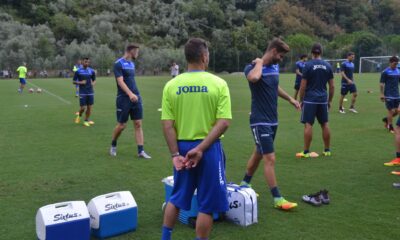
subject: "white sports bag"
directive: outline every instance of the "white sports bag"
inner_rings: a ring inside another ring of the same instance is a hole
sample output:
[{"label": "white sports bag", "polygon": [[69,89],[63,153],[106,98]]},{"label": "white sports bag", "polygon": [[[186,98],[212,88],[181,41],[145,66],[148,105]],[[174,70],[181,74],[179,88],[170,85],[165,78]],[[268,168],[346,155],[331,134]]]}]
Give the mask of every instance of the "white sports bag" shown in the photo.
[{"label": "white sports bag", "polygon": [[227,220],[231,221],[236,224],[243,226],[248,226],[258,222],[257,196],[255,191],[251,188],[245,187],[241,187],[235,184],[227,184],[229,209],[225,216]]}]

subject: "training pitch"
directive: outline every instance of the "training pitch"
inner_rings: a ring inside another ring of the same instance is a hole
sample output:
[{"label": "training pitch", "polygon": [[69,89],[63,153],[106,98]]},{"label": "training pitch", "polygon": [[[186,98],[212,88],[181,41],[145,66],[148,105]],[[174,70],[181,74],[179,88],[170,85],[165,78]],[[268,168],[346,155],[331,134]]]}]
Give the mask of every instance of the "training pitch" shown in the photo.
[{"label": "training pitch", "polygon": [[[137,159],[132,122],[118,141],[118,155],[115,159],[108,155],[112,131],[116,123],[115,111],[116,84],[114,78],[99,78],[95,90],[95,102],[92,119],[97,123],[89,128],[74,123],[74,114],[78,109],[78,101],[74,96],[74,89],[71,79],[38,79],[30,80],[23,94],[17,94],[18,80],[0,80],[0,211],[0,239],[9,240],[35,239],[35,214],[39,207],[53,203],[74,200],[88,201],[95,196],[115,191],[130,190],[137,201],[139,213],[139,225],[137,231],[113,239],[160,239],[163,214],[161,208],[164,198],[164,187],[160,180],[172,174],[172,165],[162,133],[160,119],[161,96],[163,87],[169,77],[138,77],[137,82],[143,98],[145,149],[153,158],[149,160]],[[339,113],[337,107],[340,90],[340,79],[336,75],[334,101],[329,118],[332,134],[332,158],[297,159],[294,154],[303,148],[303,126],[299,123],[300,113],[285,101],[279,100],[279,125],[275,147],[277,155],[276,169],[279,186],[284,198],[300,203],[296,210],[288,213],[273,209],[271,196],[264,180],[261,165],[251,183],[258,194],[259,223],[246,228],[224,222],[214,224],[211,238],[220,240],[289,239],[399,239],[398,227],[400,219],[400,191],[392,188],[392,182],[400,182],[400,178],[389,174],[397,168],[384,167],[383,163],[394,158],[394,136],[384,130],[381,120],[386,112],[384,105],[379,99],[379,74],[355,75],[359,95],[356,107],[360,114],[347,113],[343,115]],[[232,102],[233,120],[223,142],[227,158],[227,180],[238,183],[242,180],[246,164],[254,145],[249,126],[250,94],[247,83],[242,75],[222,75],[230,87]],[[318,191],[323,188],[328,188],[332,204],[316,208],[301,202],[301,196]],[[178,223],[173,234],[173,239],[194,239],[194,230]],[[311,150],[321,153],[323,149],[320,127],[316,124]],[[280,81],[281,86],[291,94],[293,93],[294,74],[282,74]],[[43,94],[27,93],[30,87],[43,89]],[[348,109],[351,96],[344,105]]]}]

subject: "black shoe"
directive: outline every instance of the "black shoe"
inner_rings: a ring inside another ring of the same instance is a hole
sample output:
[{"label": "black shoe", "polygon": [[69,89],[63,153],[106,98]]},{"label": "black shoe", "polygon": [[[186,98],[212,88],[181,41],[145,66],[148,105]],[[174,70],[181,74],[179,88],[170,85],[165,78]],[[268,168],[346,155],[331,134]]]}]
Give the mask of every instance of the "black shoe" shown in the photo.
[{"label": "black shoe", "polygon": [[325,189],[323,190],[321,190],[320,193],[320,198],[322,203],[324,204],[328,204],[330,203],[330,199],[328,193],[329,192]]},{"label": "black shoe", "polygon": [[304,195],[302,198],[303,201],[310,204],[314,206],[321,206],[322,204],[321,197],[321,193],[319,192],[317,193],[308,195]]},{"label": "black shoe", "polygon": [[383,123],[384,121],[384,127],[387,128],[388,126],[388,121],[387,117],[384,117],[382,120]]}]

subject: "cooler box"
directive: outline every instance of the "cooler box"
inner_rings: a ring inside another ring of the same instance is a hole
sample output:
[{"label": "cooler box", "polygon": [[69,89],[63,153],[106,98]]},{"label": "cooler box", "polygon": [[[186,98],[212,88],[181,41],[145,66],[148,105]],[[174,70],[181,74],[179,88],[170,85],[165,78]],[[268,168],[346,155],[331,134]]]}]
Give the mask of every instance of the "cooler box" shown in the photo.
[{"label": "cooler box", "polygon": [[[179,221],[184,224],[190,225],[195,228],[195,223],[198,213],[198,212],[197,191],[196,190],[192,198],[191,204],[191,208],[189,211],[181,210],[180,209],[179,217]],[[174,184],[174,180],[173,176],[170,176],[165,178],[161,181],[164,183],[165,189],[165,203],[163,204],[163,208],[169,200],[170,196],[171,196]],[[220,216],[220,214],[218,213],[214,213],[213,216],[214,220],[219,220]]]},{"label": "cooler box", "polygon": [[99,238],[105,238],[136,230],[137,228],[138,212],[137,205],[130,191],[122,191],[120,192],[116,192],[103,195],[93,198],[89,203],[87,207],[90,215],[90,224],[93,235]]},{"label": "cooler box", "polygon": [[70,202],[66,202],[53,204],[42,207],[39,209],[36,215],[36,232],[39,240],[90,240],[90,220],[88,211],[84,201],[72,201]]}]

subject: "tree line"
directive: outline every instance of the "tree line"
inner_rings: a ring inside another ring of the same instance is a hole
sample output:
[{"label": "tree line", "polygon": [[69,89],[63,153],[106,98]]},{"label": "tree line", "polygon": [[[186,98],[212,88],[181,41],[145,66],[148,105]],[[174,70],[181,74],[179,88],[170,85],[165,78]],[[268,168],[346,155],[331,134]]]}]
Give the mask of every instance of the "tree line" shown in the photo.
[{"label": "tree line", "polygon": [[354,51],[357,56],[390,55],[398,53],[400,49],[400,0],[360,0],[356,3],[346,0],[325,1],[321,0],[151,0],[146,1],[136,0],[0,0],[0,69],[14,68],[25,60],[31,69],[70,69],[78,57],[87,56],[92,59],[94,67],[105,70],[110,68],[117,57],[121,55],[124,47],[129,42],[141,43],[141,57],[138,62],[138,68],[146,72],[157,70],[167,71],[172,60],[184,66],[184,59],[182,47],[189,37],[203,37],[210,43],[211,69],[217,72],[225,71],[230,72],[241,71],[245,65],[265,50],[268,41],[274,37],[281,37],[291,46],[291,51],[284,61],[283,68],[291,72],[293,63],[300,54],[308,52],[313,42],[321,42],[325,48],[325,58],[341,58],[349,51]]}]

